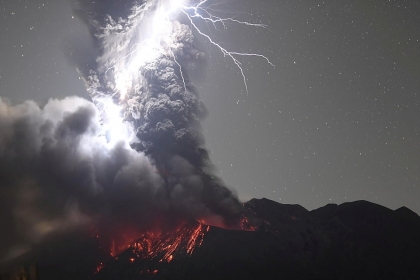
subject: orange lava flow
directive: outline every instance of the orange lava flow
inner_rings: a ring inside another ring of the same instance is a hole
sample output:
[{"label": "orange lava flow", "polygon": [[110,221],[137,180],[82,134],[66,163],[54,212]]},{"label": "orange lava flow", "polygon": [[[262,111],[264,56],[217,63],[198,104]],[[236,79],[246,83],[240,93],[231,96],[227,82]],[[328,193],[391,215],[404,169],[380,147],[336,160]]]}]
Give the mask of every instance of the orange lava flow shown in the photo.
[{"label": "orange lava flow", "polygon": [[[118,239],[113,238],[108,247],[109,252],[113,259],[118,260],[122,256],[128,262],[132,264],[141,263],[137,261],[147,259],[159,262],[171,262],[179,256],[192,255],[203,243],[206,233],[210,231],[211,226],[203,224],[203,221],[198,221],[193,223],[181,222],[176,228],[169,231],[163,232],[157,226],[154,230],[141,233],[137,231],[124,228],[124,234],[119,235]],[[257,231],[262,221],[256,219],[252,212],[248,210],[248,212],[242,214],[236,225],[231,230]],[[141,271],[141,273],[158,274],[158,270]],[[101,262],[97,267],[95,273],[99,272],[104,266]],[[95,232],[95,236],[98,240],[100,236]],[[121,254],[124,250],[126,255]]]},{"label": "orange lava flow", "polygon": [[199,247],[203,242],[205,233],[209,231],[210,227],[200,224],[196,226],[191,226],[184,224],[175,229],[175,231],[163,234],[151,233],[147,233],[142,236],[130,247],[135,255],[139,258],[149,258],[147,259],[159,258],[160,263],[161,261],[171,262],[177,253],[182,252],[191,255],[195,249]]},{"label": "orange lava flow", "polygon": [[[191,255],[196,247],[202,246],[201,245],[204,239],[204,233],[202,229],[203,226],[200,224],[193,232],[189,238],[188,240],[187,249],[187,254]],[[208,225],[205,232],[208,232],[210,227]]]}]

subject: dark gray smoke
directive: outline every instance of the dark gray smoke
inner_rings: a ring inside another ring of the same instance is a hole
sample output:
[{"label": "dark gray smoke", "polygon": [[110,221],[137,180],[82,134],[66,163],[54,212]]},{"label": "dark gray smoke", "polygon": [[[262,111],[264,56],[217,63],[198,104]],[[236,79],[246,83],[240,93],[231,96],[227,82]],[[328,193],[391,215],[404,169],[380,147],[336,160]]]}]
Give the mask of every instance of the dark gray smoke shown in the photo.
[{"label": "dark gray smoke", "polygon": [[[117,89],[113,65],[129,62],[130,56],[122,61],[121,57],[137,43],[142,30],[146,33],[149,26],[150,15],[163,1],[81,1],[77,13],[89,26],[99,56],[96,61],[87,63],[77,62],[79,70],[85,77],[87,88],[93,99],[93,103],[80,98],[70,97],[63,100],[50,100],[44,107],[30,101],[14,106],[0,99],[0,234],[0,262],[12,259],[30,250],[33,246],[61,233],[71,232],[76,228],[86,230],[87,235],[96,236],[104,242],[124,237],[121,243],[137,236],[125,236],[162,224],[188,219],[197,219],[209,223],[233,227],[237,226],[243,208],[237,198],[214,173],[214,167],[205,148],[201,122],[207,116],[207,111],[186,71],[202,61],[204,55],[193,47],[193,37],[189,26],[173,20],[174,44],[166,47],[170,54],[164,52],[135,71],[124,97]],[[102,98],[111,99],[122,108],[125,121],[133,130],[136,137],[128,146],[125,142],[107,143],[103,126],[107,121],[104,117]]]},{"label": "dark gray smoke", "polygon": [[[129,52],[138,45],[141,38],[147,31],[154,28],[151,24],[153,12],[161,5],[169,5],[169,0],[136,1],[127,16],[114,20],[103,16],[104,12],[98,13],[91,13],[92,6],[89,1],[82,5],[80,14],[91,15],[84,18],[93,27],[98,27],[98,23],[105,23],[96,29],[91,29],[95,33],[96,43],[100,48],[97,69],[93,69],[86,77],[89,92],[94,100],[106,96],[114,96],[114,100],[124,107],[125,119],[133,125],[138,141],[131,146],[148,156],[162,176],[165,187],[165,194],[170,205],[185,215],[200,219],[217,218],[228,226],[237,223],[241,210],[241,205],[236,197],[213,172],[214,168],[205,149],[201,123],[207,114],[207,110],[199,97],[197,90],[188,78],[187,70],[194,69],[195,65],[203,61],[204,54],[194,48],[193,35],[189,26],[172,18],[171,26],[174,39],[169,46],[163,42],[164,52],[153,60],[138,68],[124,96],[119,96],[117,82],[113,76],[114,66],[121,64],[121,58],[129,64],[133,55]],[[116,16],[121,16],[121,10],[114,11]],[[98,10],[105,11],[108,4]],[[129,6],[121,6],[126,12]]]},{"label": "dark gray smoke", "polygon": [[0,217],[0,257],[4,260],[18,255],[29,249],[32,244],[42,241],[44,237],[57,232],[69,230],[75,227],[93,225],[99,229],[104,229],[113,226],[117,227],[126,220],[140,224],[149,218],[144,212],[158,212],[163,206],[159,197],[163,192],[164,182],[146,156],[120,144],[110,147],[106,143],[105,139],[98,137],[100,126],[97,109],[89,102],[83,99],[73,97],[62,100],[51,100],[42,108],[30,101],[13,107],[0,98],[0,207],[2,215]]}]

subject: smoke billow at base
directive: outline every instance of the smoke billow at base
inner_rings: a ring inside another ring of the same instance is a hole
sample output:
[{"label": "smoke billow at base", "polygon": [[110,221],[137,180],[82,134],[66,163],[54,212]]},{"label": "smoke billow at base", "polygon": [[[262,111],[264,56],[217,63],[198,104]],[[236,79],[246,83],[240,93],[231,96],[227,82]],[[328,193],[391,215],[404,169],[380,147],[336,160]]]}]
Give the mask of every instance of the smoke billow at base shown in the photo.
[{"label": "smoke billow at base", "polygon": [[[74,97],[57,100],[52,99],[43,107],[31,101],[12,106],[5,100],[0,100],[0,197],[1,218],[0,262],[6,264],[33,259],[54,263],[66,263],[65,259],[81,264],[80,255],[96,255],[98,259],[109,257],[111,251],[120,252],[142,232],[153,231],[170,231],[186,221],[195,221],[239,230],[243,211],[242,206],[234,193],[216,176],[205,146],[201,123],[208,113],[186,71],[204,59],[204,54],[194,48],[193,36],[189,27],[172,18],[169,22],[172,37],[162,45],[164,53],[155,56],[153,60],[144,62],[138,67],[132,65],[133,57],[128,55],[150,24],[151,14],[166,2],[154,1],[124,1],[124,9],[113,11],[111,2],[94,5],[83,0],[77,13],[89,25],[99,56],[94,63],[85,64],[76,61],[93,102]],[[106,111],[105,100],[120,108],[121,125],[131,133],[130,138],[110,141],[109,134],[115,121]],[[122,91],[118,74],[123,69],[131,69]],[[119,20],[113,20],[113,12],[118,13]]]}]

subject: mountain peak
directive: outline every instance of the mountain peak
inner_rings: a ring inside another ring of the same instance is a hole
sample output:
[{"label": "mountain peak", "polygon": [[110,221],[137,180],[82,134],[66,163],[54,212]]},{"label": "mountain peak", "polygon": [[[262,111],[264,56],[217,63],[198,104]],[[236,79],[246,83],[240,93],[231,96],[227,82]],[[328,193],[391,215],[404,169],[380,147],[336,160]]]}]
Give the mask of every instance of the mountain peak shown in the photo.
[{"label": "mountain peak", "polygon": [[[408,208],[402,207],[394,211],[371,202],[359,201],[340,204],[329,204],[314,210],[310,211],[299,205],[281,204],[265,198],[252,199],[244,204],[244,208],[262,223],[255,231],[233,230],[203,225],[199,223],[184,223],[175,230],[157,234],[147,233],[139,237],[133,245],[123,252],[98,265],[98,272],[89,277],[93,280],[121,280],[160,279],[184,280],[193,279],[338,279],[415,279],[420,273],[418,262],[420,258],[420,217]],[[39,260],[39,274],[42,280],[52,280],[58,277],[48,275],[50,267],[46,266]],[[87,279],[87,277],[75,277],[61,277],[61,279]],[[70,263],[65,265],[68,273]]]},{"label": "mountain peak", "polygon": [[[259,278],[268,279],[379,279],[392,277],[405,278],[420,274],[420,269],[416,264],[416,260],[420,259],[420,216],[414,227],[402,217],[416,215],[412,211],[404,207],[393,211],[377,204],[365,201],[357,201],[338,205],[332,204],[310,211],[299,205],[281,204],[265,198],[252,199],[244,204],[245,209],[262,221],[260,227],[254,232],[209,227],[202,237],[202,242],[190,255],[180,252],[173,252],[174,257],[171,262],[150,263],[147,259],[139,260],[137,268],[145,273],[136,278],[130,276],[120,269],[124,266],[130,272],[129,264],[107,267],[107,273],[97,274],[95,280],[106,280],[121,279],[125,280],[144,279],[255,279]],[[112,273],[118,268],[119,273]]]}]

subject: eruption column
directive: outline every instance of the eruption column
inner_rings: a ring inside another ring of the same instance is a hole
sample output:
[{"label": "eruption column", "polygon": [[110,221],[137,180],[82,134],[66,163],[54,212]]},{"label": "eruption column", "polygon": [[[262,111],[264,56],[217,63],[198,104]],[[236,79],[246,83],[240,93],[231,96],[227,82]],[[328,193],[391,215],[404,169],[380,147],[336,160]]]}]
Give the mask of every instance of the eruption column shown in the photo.
[{"label": "eruption column", "polygon": [[[233,61],[242,75],[245,87],[248,92],[245,74],[238,56],[252,56],[261,57],[274,66],[267,57],[259,54],[234,52],[227,50],[199,28],[194,20],[200,20],[212,24],[215,28],[219,23],[224,27],[230,23],[265,28],[264,25],[240,21],[235,18],[222,18],[211,14],[212,6],[207,0],[192,4],[185,0],[151,0],[142,2],[135,1],[129,14],[116,20],[107,15],[103,18],[88,18],[99,47],[99,56],[94,70],[84,71],[88,90],[97,106],[103,109],[104,123],[114,126],[110,120],[122,118],[136,137],[131,143],[131,147],[145,154],[153,162],[165,185],[164,191],[159,193],[159,201],[168,209],[177,215],[229,227],[239,227],[242,210],[241,204],[233,193],[214,174],[214,167],[205,148],[201,122],[207,115],[207,110],[199,98],[198,93],[188,77],[186,70],[194,68],[196,63],[204,59],[204,54],[193,47],[193,30]],[[122,108],[113,117],[104,100],[113,102]],[[180,23],[176,18],[182,16],[188,25]],[[113,140],[114,131],[119,131],[111,128],[107,130]]]},{"label": "eruption column", "polygon": [[[246,86],[246,80],[238,56],[253,56],[267,58],[261,55],[228,51],[199,28],[198,21],[203,21],[216,28],[232,23],[261,28],[265,26],[240,21],[235,18],[223,18],[212,15],[215,5],[206,0],[199,2],[160,0],[105,0],[99,1],[79,0],[78,16],[87,23],[93,39],[97,57],[81,56],[76,63],[96,107],[91,102],[73,96],[62,100],[50,100],[44,107],[30,101],[14,106],[0,99],[0,205],[3,215],[1,219],[0,261],[12,259],[32,250],[34,246],[60,235],[70,238],[73,231],[80,230],[75,240],[88,239],[96,250],[96,240],[106,252],[107,247],[124,248],[138,237],[140,232],[178,228],[192,220],[207,224],[240,229],[242,223],[249,227],[242,205],[235,196],[214,173],[214,168],[205,149],[201,123],[208,113],[187,73],[204,59],[204,54],[194,48],[193,33],[205,39],[240,69]],[[73,256],[85,255],[75,249]],[[44,247],[40,246],[37,254],[42,255]],[[65,245],[62,251],[69,255]]]}]

